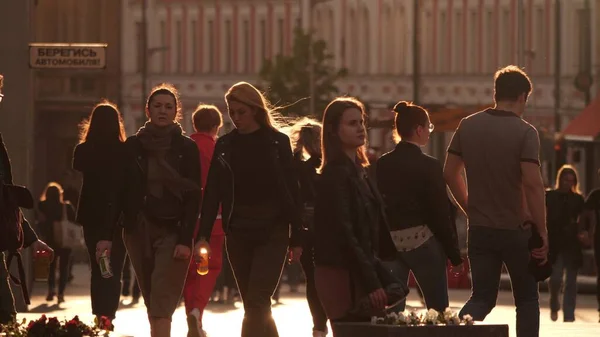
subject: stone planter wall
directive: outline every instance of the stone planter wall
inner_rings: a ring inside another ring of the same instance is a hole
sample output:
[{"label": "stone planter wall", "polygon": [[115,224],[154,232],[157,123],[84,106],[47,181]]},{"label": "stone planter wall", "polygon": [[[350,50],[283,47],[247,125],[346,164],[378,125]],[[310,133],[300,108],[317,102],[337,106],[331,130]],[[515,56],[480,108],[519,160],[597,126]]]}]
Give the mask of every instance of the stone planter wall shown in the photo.
[{"label": "stone planter wall", "polygon": [[509,331],[508,325],[497,325],[479,324],[467,326],[463,325],[459,326],[403,326],[381,325],[375,325],[368,323],[337,323],[333,325],[336,332],[336,337],[483,337],[509,337]]}]

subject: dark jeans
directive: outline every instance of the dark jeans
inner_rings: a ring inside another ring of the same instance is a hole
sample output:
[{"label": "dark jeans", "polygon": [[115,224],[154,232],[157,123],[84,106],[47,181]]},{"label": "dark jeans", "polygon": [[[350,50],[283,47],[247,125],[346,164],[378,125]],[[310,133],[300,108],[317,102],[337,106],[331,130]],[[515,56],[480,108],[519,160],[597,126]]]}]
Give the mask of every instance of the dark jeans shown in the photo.
[{"label": "dark jeans", "polygon": [[537,281],[528,270],[530,255],[528,247],[528,240],[531,235],[531,230],[506,230],[470,225],[468,235],[468,255],[471,269],[472,287],[472,295],[460,312],[460,317],[469,314],[477,321],[482,321],[489,314],[496,304],[501,273],[503,264],[505,265],[510,276],[516,310],[516,329],[518,337],[539,337],[539,298]]},{"label": "dark jeans", "polygon": [[566,278],[564,284],[563,311],[563,320],[567,322],[575,321],[575,312],[577,292],[577,275],[579,267],[578,264],[577,257],[572,254],[562,252],[559,253],[553,266],[552,274],[549,280],[550,300],[550,310],[557,313],[561,307],[559,298],[563,285],[563,277],[566,270]]},{"label": "dark jeans", "polygon": [[327,331],[327,316],[318,296],[314,278],[315,270],[314,259],[313,242],[310,237],[306,242],[303,248],[303,253],[301,257],[301,263],[306,279],[306,296],[313,321],[313,330],[325,332]]},{"label": "dark jeans", "polygon": [[97,316],[105,316],[110,319],[114,319],[119,305],[121,289],[121,277],[126,251],[123,241],[122,234],[122,230],[116,230],[112,242],[112,248],[110,258],[110,264],[113,276],[109,278],[102,277],[99,265],[96,259],[96,245],[99,240],[99,236],[91,229],[84,228],[84,236],[90,260],[91,276],[91,284],[90,288],[91,296],[92,313]]},{"label": "dark jeans", "polygon": [[123,266],[122,279],[122,296],[129,296],[131,290],[131,295],[134,300],[138,300],[141,296],[141,292],[134,272],[133,272],[129,255],[126,255],[125,262]]},{"label": "dark jeans", "polygon": [[54,259],[50,264],[49,269],[48,282],[47,280],[49,294],[54,294],[56,290],[56,267],[59,262],[59,273],[58,294],[63,295],[67,285],[69,276],[69,271],[70,259],[72,251],[70,248],[56,248],[54,251]]},{"label": "dark jeans", "polygon": [[260,229],[237,229],[233,224],[226,238],[226,247],[231,265],[242,299],[245,311],[241,335],[243,337],[279,337],[277,329],[271,314],[271,298],[277,287],[286,258],[289,239],[289,226],[278,225],[266,230]]},{"label": "dark jeans", "polygon": [[6,264],[6,257],[4,252],[0,252],[0,324],[5,324],[13,320],[16,314],[15,304],[13,295],[10,283],[9,275]]},{"label": "dark jeans", "polygon": [[[399,252],[395,261],[384,263],[391,268],[392,274],[408,286],[409,272],[412,271],[420,289],[421,289],[428,309],[432,308],[439,312],[443,312],[449,306],[447,274],[446,270],[447,262],[447,258],[439,241],[434,236],[417,248],[404,252]],[[406,302],[404,299],[394,310],[400,312],[405,311]]]}]

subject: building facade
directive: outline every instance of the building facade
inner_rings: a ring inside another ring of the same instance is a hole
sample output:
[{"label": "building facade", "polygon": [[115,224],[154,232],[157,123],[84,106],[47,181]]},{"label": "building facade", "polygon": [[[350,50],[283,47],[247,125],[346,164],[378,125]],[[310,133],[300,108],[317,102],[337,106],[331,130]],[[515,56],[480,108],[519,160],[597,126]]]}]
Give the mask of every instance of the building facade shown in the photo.
[{"label": "building facade", "polygon": [[34,150],[36,167],[44,167],[44,170],[36,170],[34,178],[34,193],[40,193],[48,181],[62,181],[68,174],[70,168],[73,149],[78,142],[80,122],[90,114],[92,107],[102,99],[107,99],[120,104],[121,87],[120,17],[121,1],[75,0],[60,0],[50,1],[38,0],[32,9],[34,26],[30,42],[49,43],[106,43],[106,68],[97,70],[63,69],[33,69],[34,83]]},{"label": "building facade", "polygon": [[[518,63],[519,41],[523,41],[523,58],[520,65],[531,75],[535,88],[527,109],[526,118],[535,125],[549,142],[544,151],[551,154],[555,130],[555,111],[559,112],[562,125],[585,107],[585,96],[573,86],[576,75],[586,67],[586,56],[597,61],[600,51],[585,40],[585,0],[561,1],[561,23],[557,26],[555,0],[522,0],[524,28],[519,30],[519,0],[418,0],[418,32],[420,48],[419,97],[415,97],[413,40],[415,12],[414,0],[208,0],[204,1],[180,0],[147,0],[148,50],[144,52],[141,42],[141,0],[123,2],[123,100],[129,126],[134,125],[142,110],[141,74],[140,59],[145,54],[149,61],[147,89],[161,82],[171,82],[181,90],[185,113],[184,126],[190,131],[189,114],[199,102],[214,103],[223,107],[223,93],[238,80],[256,81],[263,61],[281,53],[291,53],[294,27],[313,27],[318,37],[326,41],[334,56],[334,66],[347,68],[350,74],[337,85],[343,93],[356,96],[368,104],[373,125],[386,125],[384,129],[372,128],[370,146],[382,153],[393,145],[390,135],[391,117],[389,106],[399,100],[413,100],[429,108],[439,131],[429,151],[441,157],[450,136],[460,118],[492,104],[494,71],[503,66]],[[556,60],[560,60],[560,108],[555,107]],[[598,18],[592,15],[590,31],[592,41],[598,41]],[[600,7],[599,0],[588,0],[592,14]],[[560,29],[561,47],[556,49],[556,29]],[[598,68],[590,70],[598,75]]]}]

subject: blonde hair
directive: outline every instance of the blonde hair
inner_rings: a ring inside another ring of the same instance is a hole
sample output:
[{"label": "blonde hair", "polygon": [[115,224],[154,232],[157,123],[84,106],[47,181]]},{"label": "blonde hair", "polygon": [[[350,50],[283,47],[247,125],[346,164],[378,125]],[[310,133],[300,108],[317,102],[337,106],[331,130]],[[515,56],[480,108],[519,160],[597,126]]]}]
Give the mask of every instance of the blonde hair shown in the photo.
[{"label": "blonde hair", "polygon": [[249,83],[241,81],[235,84],[226,92],[225,99],[228,109],[231,102],[235,101],[243,104],[253,109],[257,112],[256,117],[257,122],[262,126],[266,126],[275,130],[279,130],[285,126],[284,118],[277,112],[278,108],[272,105],[267,99],[264,94],[259,91],[256,87]]},{"label": "blonde hair", "polygon": [[321,123],[308,117],[303,117],[295,122],[293,125],[287,128],[286,132],[290,138],[294,154],[301,153],[304,159],[315,155],[320,156],[321,154],[321,133],[322,127]]},{"label": "blonde hair", "polygon": [[60,203],[64,203],[63,196],[64,191],[63,190],[62,186],[57,182],[50,182],[45,188],[41,196],[40,197],[40,201],[59,201]]},{"label": "blonde hair", "polygon": [[558,172],[557,175],[555,183],[555,189],[559,190],[560,186],[560,182],[564,176],[564,175],[569,174],[573,175],[574,176],[575,184],[572,189],[573,194],[574,193],[581,194],[580,189],[579,183],[578,174],[577,170],[571,165],[566,164],[561,167]]}]

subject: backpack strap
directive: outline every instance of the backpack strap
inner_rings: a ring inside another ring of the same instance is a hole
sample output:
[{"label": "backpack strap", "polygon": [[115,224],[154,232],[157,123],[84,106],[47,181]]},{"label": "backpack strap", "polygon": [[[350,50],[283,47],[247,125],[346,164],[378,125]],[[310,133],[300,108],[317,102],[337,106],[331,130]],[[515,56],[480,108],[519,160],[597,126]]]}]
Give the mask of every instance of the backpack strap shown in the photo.
[{"label": "backpack strap", "polygon": [[[21,253],[17,252],[9,252],[7,256],[7,270],[10,277],[13,282],[21,288],[23,297],[26,304],[31,305],[29,293],[27,288],[25,272],[23,265]],[[10,273],[10,267],[12,260],[15,256],[16,257],[18,265],[19,279]]]}]

